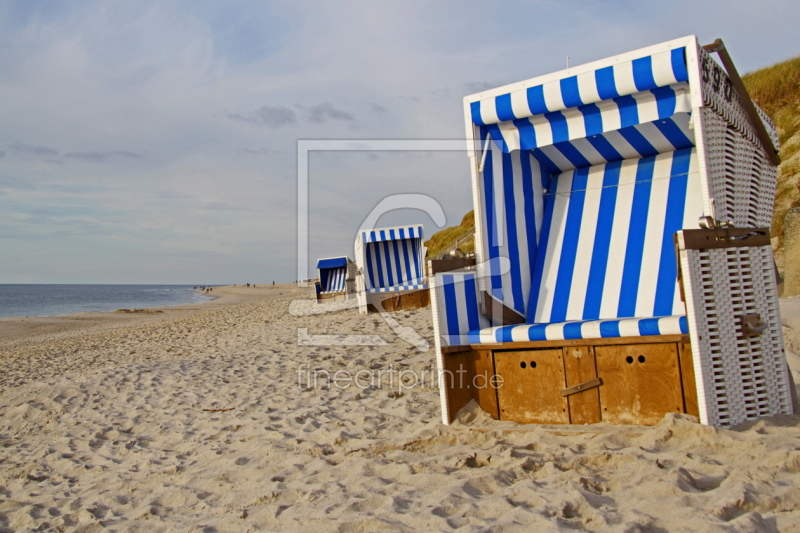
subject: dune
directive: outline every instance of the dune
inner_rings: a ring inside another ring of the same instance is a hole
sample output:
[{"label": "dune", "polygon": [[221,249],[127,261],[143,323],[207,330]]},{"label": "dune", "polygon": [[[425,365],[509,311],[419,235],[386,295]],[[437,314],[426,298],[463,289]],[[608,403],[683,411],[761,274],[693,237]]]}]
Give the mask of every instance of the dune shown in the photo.
[{"label": "dune", "polygon": [[[800,531],[800,416],[779,416],[753,421],[729,430],[703,426],[690,416],[671,414],[654,426],[529,426],[492,420],[472,403],[451,427],[441,425],[434,376],[430,309],[393,313],[396,322],[428,342],[420,343],[404,329],[402,339],[380,315],[360,316],[346,305],[316,306],[310,288],[215,288],[220,298],[211,303],[157,313],[94,313],[79,320],[45,321],[26,328],[22,318],[0,321],[0,531],[285,531],[314,528],[321,531],[438,530],[547,531],[569,529],[600,531]],[[785,329],[795,380],[800,374],[800,301],[784,299]]]}]

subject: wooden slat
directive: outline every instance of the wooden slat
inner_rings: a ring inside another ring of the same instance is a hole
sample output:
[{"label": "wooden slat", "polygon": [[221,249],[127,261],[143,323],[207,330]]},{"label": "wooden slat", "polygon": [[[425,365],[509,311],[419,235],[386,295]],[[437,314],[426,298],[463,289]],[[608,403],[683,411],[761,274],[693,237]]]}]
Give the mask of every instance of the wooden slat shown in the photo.
[{"label": "wooden slat", "polygon": [[560,392],[561,396],[565,397],[569,397],[582,392],[591,390],[600,386],[603,384],[602,379],[596,378],[589,381],[565,388]]},{"label": "wooden slat", "polygon": [[[384,311],[389,312],[404,310],[410,310],[429,306],[429,289],[421,289],[412,292],[404,293],[397,295],[392,295],[392,293],[385,293],[384,299],[380,303]],[[379,312],[371,303],[367,308],[372,312]]]},{"label": "wooden slat", "polygon": [[442,354],[452,354],[471,351],[473,350],[472,346],[468,345],[460,345],[458,346],[442,346],[441,349]]},{"label": "wooden slat", "polygon": [[682,249],[704,249],[766,246],[771,244],[769,228],[720,228],[716,229],[701,229],[683,230],[677,234]]},{"label": "wooden slat", "polygon": [[526,317],[514,310],[509,308],[485,291],[482,291],[483,301],[483,313],[491,319],[494,326],[513,325],[525,323]]},{"label": "wooden slat", "polygon": [[442,272],[447,272],[461,269],[474,266],[476,263],[475,258],[452,258],[450,259],[437,259],[428,261],[428,275],[431,275]]},{"label": "wooden slat", "polygon": [[332,299],[341,296],[346,296],[346,292],[344,291],[339,291],[341,292],[330,293],[326,293],[322,294],[322,293],[317,294],[317,300],[321,300]]},{"label": "wooden slat", "polygon": [[734,88],[738,94],[746,113],[755,129],[758,137],[765,151],[774,165],[778,166],[781,162],[781,158],[768,133],[739,74],[725,47],[724,42],[720,39],[716,39],[714,43],[702,47],[709,52],[716,52],[725,68]]},{"label": "wooden slat", "polygon": [[679,352],[679,360],[681,375],[682,388],[684,400],[685,412],[690,415],[699,416],[699,410],[695,376],[691,346],[688,342],[678,344]]},{"label": "wooden slat", "polygon": [[[584,345],[585,346],[568,347],[562,348],[566,374],[566,386],[570,388],[580,384],[589,382],[598,378],[595,359],[595,352],[592,346]],[[599,391],[596,388],[568,396],[570,419],[572,424],[585,424],[598,423],[602,421]]]}]

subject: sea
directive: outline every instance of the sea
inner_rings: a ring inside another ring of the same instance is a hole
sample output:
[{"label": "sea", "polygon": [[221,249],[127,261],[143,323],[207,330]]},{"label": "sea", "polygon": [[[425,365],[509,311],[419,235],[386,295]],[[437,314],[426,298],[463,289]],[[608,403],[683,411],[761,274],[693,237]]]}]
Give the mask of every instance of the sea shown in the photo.
[{"label": "sea", "polygon": [[0,284],[0,318],[17,317],[42,317],[84,312],[109,311],[120,309],[162,307],[206,302],[212,299],[193,286],[181,285],[151,285],[31,284]]}]

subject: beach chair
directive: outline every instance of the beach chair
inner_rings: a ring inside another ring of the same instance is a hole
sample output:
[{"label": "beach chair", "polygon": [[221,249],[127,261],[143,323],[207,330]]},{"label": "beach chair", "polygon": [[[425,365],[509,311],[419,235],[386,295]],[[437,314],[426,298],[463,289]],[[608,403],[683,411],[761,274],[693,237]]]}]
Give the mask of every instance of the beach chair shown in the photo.
[{"label": "beach chair", "polygon": [[364,314],[381,310],[389,311],[425,307],[429,305],[429,293],[426,276],[424,271],[426,250],[423,240],[423,225],[361,230],[355,239],[355,252],[357,268],[356,281],[356,289],[360,313]]},{"label": "beach chair", "polygon": [[350,299],[355,295],[355,282],[356,264],[347,257],[336,257],[334,258],[324,258],[318,260],[317,268],[319,272],[319,280],[315,285],[317,301],[328,300],[336,301]]},{"label": "beach chair", "polygon": [[[792,412],[790,382],[786,366],[769,231],[776,184],[777,138],[772,122],[751,102],[720,41],[704,50],[694,37],[687,37],[466,97],[464,103],[476,223],[476,267],[431,275],[430,284],[443,423],[447,424],[472,399],[495,419],[552,424],[655,424],[668,412],[696,414],[702,423],[726,427],[760,416]],[[710,56],[718,51],[725,70]]]}]

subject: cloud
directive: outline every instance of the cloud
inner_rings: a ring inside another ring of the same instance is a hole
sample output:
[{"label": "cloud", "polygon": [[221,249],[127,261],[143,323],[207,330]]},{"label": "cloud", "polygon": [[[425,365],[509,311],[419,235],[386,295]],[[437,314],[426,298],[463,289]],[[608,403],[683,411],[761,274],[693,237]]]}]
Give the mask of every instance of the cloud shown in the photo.
[{"label": "cloud", "polygon": [[336,108],[331,103],[323,103],[311,107],[308,111],[307,117],[311,122],[320,123],[326,122],[329,120],[334,120],[355,122],[354,118],[351,114]]},{"label": "cloud", "polygon": [[4,175],[0,175],[0,189],[15,190],[24,190],[31,191],[36,190],[36,186],[29,182],[21,179],[9,176]]},{"label": "cloud", "polygon": [[[109,159],[117,157],[131,159],[142,159],[141,155],[131,151],[124,150],[102,151],[73,152],[62,154],[57,150],[50,147],[38,145],[32,145],[18,142],[7,146],[18,155],[31,156],[42,159],[49,162],[60,162],[64,159],[70,159],[94,162],[107,162]],[[0,157],[4,157],[6,152],[0,152]]]},{"label": "cloud", "polygon": [[279,153],[284,152],[280,150],[275,150],[264,148],[255,149],[249,148],[243,148],[239,151],[242,153],[252,155],[267,155]]},{"label": "cloud", "polygon": [[18,142],[7,146],[8,148],[17,153],[23,155],[30,155],[43,158],[51,158],[59,156],[59,152],[52,148],[44,146],[32,145]]},{"label": "cloud", "polygon": [[[234,113],[228,115],[230,119],[270,128],[275,128],[298,123],[298,116],[294,110],[280,106],[271,106],[263,105],[254,111],[247,113]],[[325,123],[329,121],[336,121],[355,122],[353,115],[334,106],[329,101],[308,107],[296,103],[295,107],[302,112],[302,119],[307,122],[316,123]]]},{"label": "cloud", "polygon": [[369,111],[375,113],[380,113],[387,112],[387,109],[379,104],[375,103],[372,103],[369,108]]},{"label": "cloud", "polygon": [[275,128],[296,123],[297,117],[294,111],[288,108],[279,106],[270,106],[264,105],[250,113],[240,114],[230,114],[228,118],[260,126]]},{"label": "cloud", "polygon": [[64,154],[63,158],[70,159],[76,159],[93,162],[105,162],[114,157],[119,157],[133,159],[140,159],[143,157],[135,152],[127,151],[109,151],[107,152],[81,152]]},{"label": "cloud", "polygon": [[468,82],[463,85],[469,94],[472,94],[485,91],[491,89],[504,85],[505,84],[500,83],[484,82]]}]

